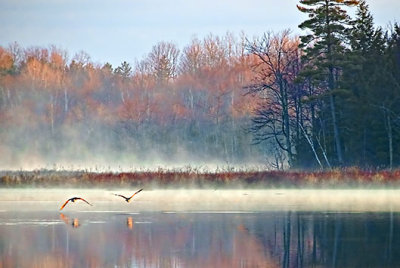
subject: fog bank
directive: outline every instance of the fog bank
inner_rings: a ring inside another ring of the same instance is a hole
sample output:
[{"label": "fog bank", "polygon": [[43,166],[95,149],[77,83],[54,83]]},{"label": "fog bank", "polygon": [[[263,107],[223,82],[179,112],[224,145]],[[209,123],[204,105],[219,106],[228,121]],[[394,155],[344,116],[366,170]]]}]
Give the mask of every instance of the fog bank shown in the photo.
[{"label": "fog bank", "polygon": [[60,206],[69,198],[80,195],[94,205],[90,206],[82,202],[70,203],[64,210],[69,211],[93,213],[110,212],[127,212],[131,213],[145,211],[160,211],[168,213],[187,212],[195,212],[199,213],[206,212],[232,212],[290,211],[371,212],[400,212],[400,190],[361,190],[357,189],[345,190],[299,190],[285,189],[251,190],[247,189],[237,190],[196,190],[192,189],[162,190],[145,189],[134,197],[130,203],[126,203],[122,198],[113,195],[117,193],[129,196],[138,189],[124,189],[111,190],[103,189],[0,189],[0,211],[16,211],[25,210],[30,211],[41,210],[57,212]]}]

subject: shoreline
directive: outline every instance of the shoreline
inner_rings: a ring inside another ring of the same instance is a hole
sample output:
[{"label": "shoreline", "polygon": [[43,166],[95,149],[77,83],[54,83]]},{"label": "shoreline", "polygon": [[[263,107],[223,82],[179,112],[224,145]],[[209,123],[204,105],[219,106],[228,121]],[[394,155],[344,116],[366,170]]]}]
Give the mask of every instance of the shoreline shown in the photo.
[{"label": "shoreline", "polygon": [[234,189],[247,188],[323,188],[374,188],[400,187],[400,169],[390,170],[363,170],[355,167],[342,169],[307,171],[295,170],[282,171],[270,170],[236,170],[206,171],[188,167],[187,169],[175,170],[161,169],[157,171],[111,172],[99,172],[52,170],[18,171],[0,171],[0,187],[34,187],[55,188],[59,187],[66,188],[82,187],[99,188],[103,187],[118,188],[132,187],[163,188],[228,188]]}]

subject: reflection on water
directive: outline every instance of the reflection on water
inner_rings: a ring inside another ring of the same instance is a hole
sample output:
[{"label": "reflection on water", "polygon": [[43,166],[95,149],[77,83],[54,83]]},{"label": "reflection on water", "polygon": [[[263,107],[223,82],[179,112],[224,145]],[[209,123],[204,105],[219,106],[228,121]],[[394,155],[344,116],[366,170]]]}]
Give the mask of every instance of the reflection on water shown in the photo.
[{"label": "reflection on water", "polygon": [[125,222],[127,222],[127,226],[129,229],[133,229],[133,218],[131,217],[127,217],[127,221]]},{"label": "reflection on water", "polygon": [[[73,228],[78,228],[80,226],[79,219],[77,218],[75,218],[71,220],[71,224]],[[68,225],[69,223],[70,225],[70,219],[62,213],[60,213],[60,219]]]},{"label": "reflection on water", "polygon": [[0,212],[0,267],[187,267],[392,267],[400,265],[400,213],[361,213],[357,214],[308,212],[221,213],[154,213],[122,214],[117,212],[95,213],[74,212],[61,214],[49,212]]}]

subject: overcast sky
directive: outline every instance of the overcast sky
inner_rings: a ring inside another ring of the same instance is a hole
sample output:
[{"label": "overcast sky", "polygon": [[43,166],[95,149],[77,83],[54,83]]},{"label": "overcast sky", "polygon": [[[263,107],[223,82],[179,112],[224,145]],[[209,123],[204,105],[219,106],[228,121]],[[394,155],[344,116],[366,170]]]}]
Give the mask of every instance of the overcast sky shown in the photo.
[{"label": "overcast sky", "polygon": [[[167,41],[175,43],[181,48],[190,43],[191,39],[195,36],[202,38],[210,33],[222,35],[228,31],[238,35],[242,31],[249,36],[259,35],[266,31],[277,31],[289,28],[295,33],[301,33],[297,26],[306,18],[296,8],[297,0],[162,0],[0,0],[0,46],[7,46],[13,42],[18,42],[22,47],[55,45],[59,48],[66,50],[71,58],[76,52],[83,51],[87,52],[94,62],[100,63],[111,62],[115,68],[123,61],[133,63],[136,59],[140,59],[151,50],[152,46],[161,41]],[[369,0],[370,9],[374,16],[377,25],[386,26],[389,22],[400,21],[400,0]]]}]

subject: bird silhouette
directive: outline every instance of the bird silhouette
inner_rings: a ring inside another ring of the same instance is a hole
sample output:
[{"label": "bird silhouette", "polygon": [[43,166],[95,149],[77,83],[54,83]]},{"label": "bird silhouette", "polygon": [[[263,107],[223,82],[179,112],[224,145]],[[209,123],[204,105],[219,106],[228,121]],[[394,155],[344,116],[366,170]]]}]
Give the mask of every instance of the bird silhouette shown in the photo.
[{"label": "bird silhouette", "polygon": [[123,195],[117,194],[113,194],[116,196],[117,196],[121,197],[125,199],[125,201],[129,203],[132,198],[138,193],[142,191],[144,189],[141,189],[139,190],[132,195],[133,196],[127,197]]},{"label": "bird silhouette", "polygon": [[84,199],[80,197],[73,197],[69,199],[61,206],[60,210],[62,210],[70,201],[73,202],[78,201],[76,200],[81,200],[90,205],[91,206],[93,205],[91,204]]}]

